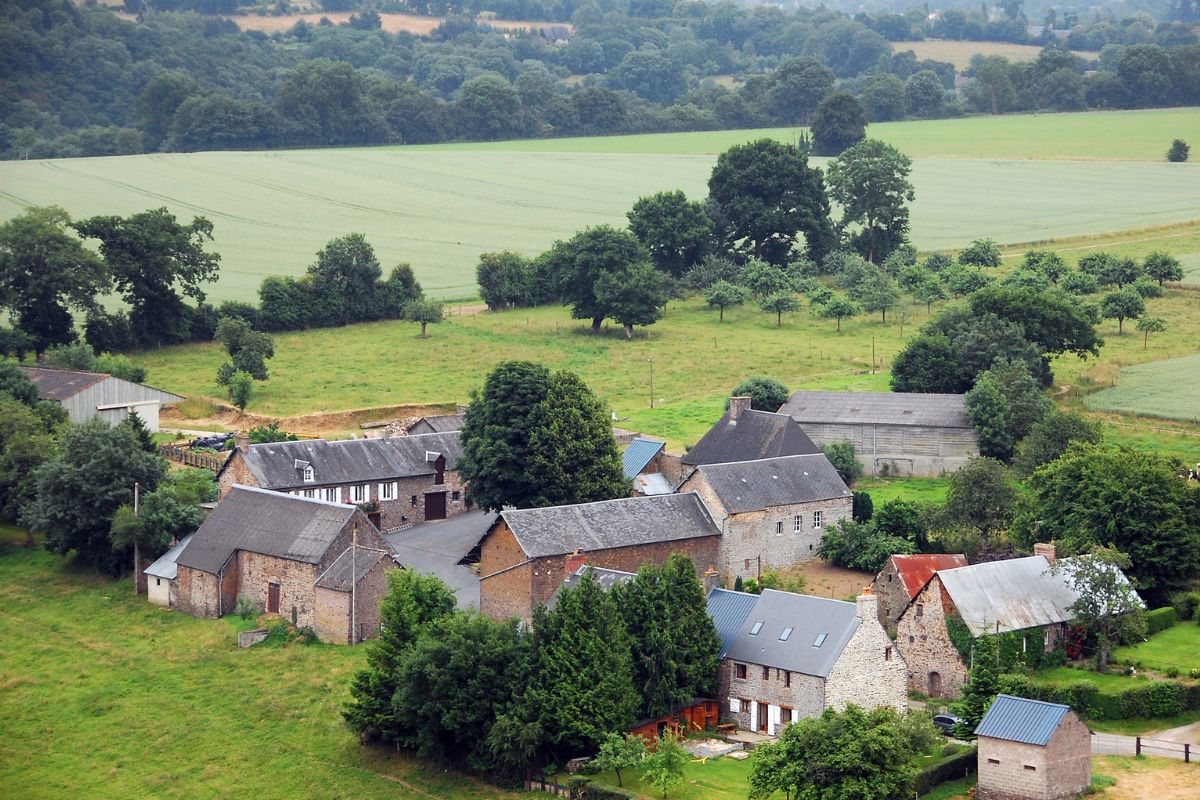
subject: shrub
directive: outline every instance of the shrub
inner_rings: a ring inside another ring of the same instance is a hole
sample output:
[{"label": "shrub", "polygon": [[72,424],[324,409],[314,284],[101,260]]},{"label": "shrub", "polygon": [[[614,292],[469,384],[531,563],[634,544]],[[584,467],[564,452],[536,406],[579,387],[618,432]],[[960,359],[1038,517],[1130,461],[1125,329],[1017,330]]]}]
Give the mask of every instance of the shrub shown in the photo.
[{"label": "shrub", "polygon": [[865,491],[854,491],[852,497],[852,517],[855,522],[863,523],[869,521],[873,515],[873,502],[869,493]]},{"label": "shrub", "polygon": [[228,386],[230,399],[239,410],[244,410],[250,399],[253,389],[253,379],[248,373],[242,372],[235,372],[230,378]]},{"label": "shrub", "polygon": [[1175,625],[1178,620],[1176,610],[1170,606],[1152,610],[1146,614],[1147,636],[1152,636]]},{"label": "shrub", "polygon": [[[766,376],[752,376],[741,383],[732,390],[731,396],[749,396],[751,400],[751,410],[775,412],[788,400],[789,392],[786,386],[777,380]],[[725,408],[729,408],[727,399]]]},{"label": "shrub", "polygon": [[1200,592],[1191,591],[1175,593],[1172,598],[1172,606],[1175,610],[1177,619],[1183,621],[1192,620],[1195,616],[1198,609],[1200,609]]},{"label": "shrub", "polygon": [[637,796],[620,788],[588,782],[583,788],[583,796],[589,800],[629,800]]},{"label": "shrub", "polygon": [[1184,140],[1178,139],[1174,139],[1167,153],[1166,157],[1169,162],[1178,163],[1187,162],[1190,152],[1190,147]]},{"label": "shrub", "polygon": [[856,456],[852,444],[847,440],[823,446],[822,450],[847,486],[852,485],[855,480],[863,474],[863,466]]},{"label": "shrub", "polygon": [[914,790],[917,795],[924,795],[943,783],[965,777],[975,772],[977,768],[977,752],[975,748],[970,748],[963,751],[949,756],[927,767],[918,774],[914,784]]},{"label": "shrub", "polygon": [[254,598],[248,594],[238,594],[235,609],[235,614],[244,620],[248,620],[254,617],[258,614],[258,609],[257,604]]}]

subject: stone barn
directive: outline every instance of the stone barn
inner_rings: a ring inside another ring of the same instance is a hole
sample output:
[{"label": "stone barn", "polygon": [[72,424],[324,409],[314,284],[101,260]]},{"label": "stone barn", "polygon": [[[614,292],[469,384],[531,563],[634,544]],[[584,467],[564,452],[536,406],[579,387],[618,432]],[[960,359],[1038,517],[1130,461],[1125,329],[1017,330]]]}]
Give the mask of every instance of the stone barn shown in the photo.
[{"label": "stone barn", "polygon": [[1068,706],[1021,698],[1003,694],[997,696],[975,730],[978,741],[978,785],[976,797],[980,800],[1064,800],[1079,796],[1091,783],[1091,732]]},{"label": "stone barn", "polygon": [[39,399],[56,401],[65,409],[71,422],[77,424],[85,422],[97,416],[112,425],[120,423],[131,413],[136,413],[151,433],[159,431],[159,413],[162,405],[180,402],[185,398],[179,395],[112,376],[108,374],[36,367],[21,367],[38,388]]},{"label": "stone barn", "polygon": [[721,640],[716,693],[728,717],[744,729],[776,735],[790,722],[820,715],[827,708],[842,710],[851,703],[866,709],[886,706],[902,711],[907,708],[906,665],[877,618],[876,599],[869,588],[853,603],[766,589],[760,596],[716,588],[708,594],[708,610]]},{"label": "stone barn", "polygon": [[175,604],[177,569],[177,560],[179,555],[186,546],[194,534],[189,534],[171,547],[143,571],[147,580],[147,596],[149,601],[161,606],[170,607]]},{"label": "stone barn", "polygon": [[934,476],[956,470],[979,453],[977,435],[967,415],[962,395],[940,394],[796,391],[779,411],[794,418],[817,445],[823,446],[849,440],[867,475]]},{"label": "stone barn", "polygon": [[890,556],[884,567],[872,582],[872,588],[879,599],[880,622],[887,627],[894,626],[899,617],[938,570],[955,568],[969,565],[964,554],[925,554],[903,555],[898,554]]}]

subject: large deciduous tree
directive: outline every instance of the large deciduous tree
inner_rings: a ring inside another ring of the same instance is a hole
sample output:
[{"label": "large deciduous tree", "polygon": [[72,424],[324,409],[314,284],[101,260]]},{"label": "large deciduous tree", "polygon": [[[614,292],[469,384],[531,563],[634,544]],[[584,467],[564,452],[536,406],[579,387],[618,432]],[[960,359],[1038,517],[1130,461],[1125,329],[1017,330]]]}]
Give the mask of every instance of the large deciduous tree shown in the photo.
[{"label": "large deciduous tree", "polygon": [[892,362],[890,382],[893,392],[942,393],[963,393],[971,387],[972,377],[967,375],[958,350],[945,334],[937,332],[923,334],[911,340]]},{"label": "large deciduous tree", "polygon": [[1009,469],[999,461],[985,457],[971,458],[963,467],[950,475],[944,511],[946,522],[979,530],[986,540],[1008,528],[1014,515],[1017,499],[1017,492]]},{"label": "large deciduous tree", "polygon": [[813,152],[817,155],[826,156],[836,156],[848,148],[864,140],[866,129],[866,116],[863,106],[852,94],[838,92],[825,97],[819,104],[813,117],[811,128]]},{"label": "large deciduous tree", "polygon": [[651,259],[658,269],[676,278],[681,277],[689,269],[702,261],[712,248],[714,232],[713,224],[701,203],[688,200],[683,192],[676,190],[639,198],[627,214],[630,228],[650,254]]},{"label": "large deciduous tree", "polygon": [[1146,632],[1146,622],[1142,602],[1122,571],[1130,568],[1131,562],[1127,555],[1115,549],[1098,546],[1088,552],[1077,556],[1068,563],[1058,562],[1052,569],[1065,575],[1068,582],[1075,591],[1077,598],[1070,607],[1073,623],[1083,629],[1096,643],[1096,669],[1106,673],[1111,649],[1121,643],[1142,639]]},{"label": "large deciduous tree", "polygon": [[1051,407],[1043,418],[1034,424],[1023,440],[1019,443],[1013,465],[1018,473],[1027,477],[1040,467],[1055,460],[1065,452],[1072,442],[1097,443],[1102,439],[1100,423],[1072,412],[1064,412]]},{"label": "large deciduous tree", "polygon": [[233,372],[242,371],[247,373],[257,380],[267,380],[268,376],[266,361],[274,356],[274,339],[268,334],[253,330],[250,324],[244,320],[233,317],[222,317],[217,324],[216,337],[225,348],[231,359],[222,369],[231,376]]},{"label": "large deciduous tree", "polygon": [[750,377],[740,383],[731,390],[731,396],[749,396],[751,400],[751,409],[775,413],[788,400],[789,394],[788,388],[781,382],[773,378],[759,375]]},{"label": "large deciduous tree", "polygon": [[316,260],[308,269],[306,278],[310,281],[313,307],[309,312],[316,326],[338,326],[371,319],[375,317],[374,301],[375,287],[382,274],[380,264],[373,249],[363,234],[355,233],[332,239],[317,253]]},{"label": "large deciduous tree", "polygon": [[608,317],[622,325],[627,338],[632,338],[634,325],[651,325],[661,318],[668,298],[664,275],[653,267],[648,261],[631,263],[619,271],[606,271],[598,277],[593,288],[598,303],[605,308]]},{"label": "large deciduous tree", "polygon": [[974,387],[963,396],[967,412],[978,434],[981,454],[1007,462],[1012,459],[1018,442],[1023,439],[1052,406],[1023,362],[998,361],[993,367],[977,376]]},{"label": "large deciduous tree", "polygon": [[913,186],[908,179],[911,169],[911,159],[886,143],[867,138],[843,152],[828,166],[827,177],[831,198],[843,208],[842,229],[852,225],[862,226],[853,238],[856,249],[871,262],[879,263],[905,242],[909,226],[909,214],[906,203],[914,200]]},{"label": "large deciduous tree", "polygon": [[771,76],[767,89],[767,101],[775,117],[784,124],[806,124],[810,116],[822,100],[832,89],[835,77],[833,72],[818,59],[812,56],[805,56],[785,59]]},{"label": "large deciduous tree", "polygon": [[610,315],[610,308],[597,297],[596,285],[604,273],[622,273],[633,265],[647,261],[648,255],[635,235],[628,231],[602,225],[584,230],[565,242],[556,244],[547,255],[548,266],[563,302],[572,305],[572,318],[591,320],[593,332],[598,332],[604,319]]},{"label": "large deciduous tree", "polygon": [[533,270],[529,260],[515,252],[506,251],[481,254],[476,270],[476,276],[482,299],[491,311],[507,308],[528,305],[533,293]]},{"label": "large deciduous tree", "polygon": [[39,357],[50,346],[74,341],[75,336],[71,309],[87,312],[97,309],[96,298],[109,290],[109,278],[104,262],[86,248],[70,228],[71,218],[63,209],[54,206],[30,209],[0,226],[0,308],[8,310],[18,328],[31,339],[33,348]]},{"label": "large deciduous tree", "polygon": [[177,285],[185,295],[201,303],[206,296],[201,284],[216,281],[220,256],[204,249],[212,239],[213,224],[203,217],[195,217],[190,224],[183,225],[164,207],[134,214],[126,218],[115,216],[99,216],[73,223],[82,236],[98,240],[100,252],[106,261],[117,289],[131,306],[130,324],[133,337],[139,345],[158,345],[181,341],[190,337],[190,314],[176,290]]},{"label": "large deciduous tree", "polygon": [[1088,314],[1075,299],[1051,293],[1040,293],[1027,289],[992,285],[981,289],[972,294],[969,301],[971,312],[976,315],[991,313],[1022,326],[1025,337],[1039,347],[1043,354],[1059,354],[1070,352],[1082,358],[1098,354],[1103,341],[1096,333]]},{"label": "large deciduous tree", "polygon": [[762,139],[743,145],[734,146],[719,156],[709,180],[710,198],[718,205],[720,218],[725,220],[730,228],[728,236],[753,256],[777,265],[786,263],[799,234],[803,233],[809,257],[818,264],[833,248],[836,238],[829,217],[829,207],[821,171],[809,166],[806,158],[797,148],[770,139]]}]

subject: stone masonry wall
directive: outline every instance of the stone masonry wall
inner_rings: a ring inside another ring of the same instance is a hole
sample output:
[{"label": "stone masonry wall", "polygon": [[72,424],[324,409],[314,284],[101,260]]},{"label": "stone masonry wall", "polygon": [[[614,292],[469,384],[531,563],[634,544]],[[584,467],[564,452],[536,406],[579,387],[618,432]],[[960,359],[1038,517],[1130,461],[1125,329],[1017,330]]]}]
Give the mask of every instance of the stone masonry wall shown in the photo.
[{"label": "stone masonry wall", "polygon": [[949,638],[945,623],[946,615],[953,612],[953,606],[938,577],[934,576],[897,621],[896,643],[908,665],[909,674],[908,687],[910,691],[931,694],[930,673],[937,673],[940,678],[942,698],[958,698],[961,686],[967,681],[967,667],[956,648]]},{"label": "stone masonry wall", "polygon": [[1090,732],[1073,712],[1068,712],[1045,747],[985,737],[980,737],[978,761],[979,771],[977,797],[981,800],[1062,800],[1075,797],[1089,785],[1091,778],[1091,751]]},{"label": "stone masonry wall", "polygon": [[178,566],[175,608],[197,617],[219,617],[219,592],[217,576],[184,566]]},{"label": "stone masonry wall", "polygon": [[878,604],[878,618],[885,627],[893,626],[909,602],[908,592],[903,581],[900,577],[893,560],[889,558],[883,569],[872,582],[872,590],[879,599]]},{"label": "stone masonry wall", "polygon": [[503,518],[497,521],[495,529],[483,540],[480,558],[480,612],[496,621],[510,618],[529,619],[532,614],[531,588],[532,566]]},{"label": "stone masonry wall", "polygon": [[[746,578],[757,576],[761,556],[761,569],[782,568],[816,558],[821,538],[829,526],[852,516],[852,498],[846,497],[775,507],[766,510],[732,515],[723,521],[722,563],[718,567],[724,574]],[[821,527],[813,527],[814,512],[821,512]],[[798,514],[801,518],[801,531],[795,531],[795,518]]]},{"label": "stone masonry wall", "polygon": [[[768,734],[776,735],[781,719],[780,708],[792,708],[792,721],[819,716],[825,708],[824,679],[797,672],[790,672],[790,687],[789,672],[762,665],[725,659],[719,663],[717,685],[722,717],[731,720],[744,730],[758,730],[758,706],[765,703],[768,707]],[[740,679],[735,676],[738,663],[746,665],[746,679]],[[739,710],[734,711],[734,699]]]},{"label": "stone masonry wall", "polygon": [[902,712],[907,708],[908,668],[902,656],[878,620],[877,599],[873,594],[860,596],[857,601],[861,624],[853,635],[826,678],[825,701],[827,706],[843,711],[849,702],[865,709],[887,706]]},{"label": "stone masonry wall", "polygon": [[[351,593],[315,587],[314,602],[313,629],[321,640],[329,643],[350,644],[351,616]],[[374,566],[368,574],[359,579],[357,594],[357,612],[354,621],[359,629],[359,642],[378,634],[380,623],[380,604],[387,590],[387,572],[397,567],[389,557]]]},{"label": "stone masonry wall", "polygon": [[293,621],[299,627],[315,627],[314,583],[321,570],[315,565],[262,554],[240,551],[238,557],[239,594],[249,595],[259,607],[265,610],[267,606],[269,583],[280,584],[279,616],[288,621]]},{"label": "stone masonry wall", "polygon": [[255,487],[259,485],[246,463],[241,451],[235,449],[217,479],[220,499],[224,499],[236,484]]}]

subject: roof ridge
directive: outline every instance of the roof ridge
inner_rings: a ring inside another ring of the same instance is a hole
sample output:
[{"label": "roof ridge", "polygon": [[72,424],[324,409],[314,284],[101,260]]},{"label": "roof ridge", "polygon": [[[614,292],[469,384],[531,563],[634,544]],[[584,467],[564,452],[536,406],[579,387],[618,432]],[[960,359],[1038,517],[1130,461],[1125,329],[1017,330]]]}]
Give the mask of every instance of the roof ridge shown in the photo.
[{"label": "roof ridge", "polygon": [[699,465],[694,466],[696,469],[701,470],[713,467],[718,467],[733,466],[771,461],[778,461],[788,459],[827,457],[823,451],[818,453],[796,454],[738,461],[722,462],[717,462]]},{"label": "roof ridge", "polygon": [[293,494],[241,484],[234,484],[231,490],[241,490],[288,500],[308,502],[338,508],[343,508],[352,511],[358,510],[358,505],[330,501],[319,498]]},{"label": "roof ridge", "polygon": [[498,513],[502,516],[509,513],[518,512],[536,512],[571,509],[586,506],[592,506],[604,504],[623,503],[630,503],[634,501],[650,502],[655,501],[662,501],[666,498],[679,498],[691,496],[698,496],[698,492],[694,491],[659,495],[652,495],[621,497],[607,500],[591,501],[584,503],[578,503],[522,509],[503,509]]},{"label": "roof ridge", "polygon": [[1001,693],[997,695],[997,699],[1002,698],[1028,703],[1038,704],[1054,708],[1061,708],[1070,710],[1071,706],[1068,704],[1055,703],[1037,699],[1018,696],[1005,693]]}]

